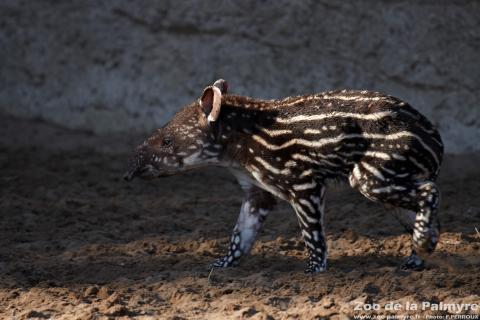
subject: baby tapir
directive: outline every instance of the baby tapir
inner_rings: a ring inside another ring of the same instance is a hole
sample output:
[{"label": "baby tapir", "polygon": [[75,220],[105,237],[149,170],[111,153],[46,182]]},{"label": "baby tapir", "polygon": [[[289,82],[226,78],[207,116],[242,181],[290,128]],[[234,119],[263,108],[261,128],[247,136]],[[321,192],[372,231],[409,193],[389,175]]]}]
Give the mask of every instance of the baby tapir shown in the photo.
[{"label": "baby tapir", "polygon": [[235,265],[240,257],[248,253],[262,224],[278,198],[289,202],[296,213],[309,256],[305,272],[313,274],[327,269],[327,248],[323,220],[326,182],[331,179],[344,180],[370,200],[392,205],[414,216],[408,228],[413,235],[413,252],[401,267],[407,269],[421,269],[425,261],[421,258],[435,249],[439,235],[437,212],[440,191],[435,183],[443,157],[443,146],[439,133],[425,117],[408,104],[396,98],[375,92],[342,90],[325,92],[314,95],[291,97],[281,100],[260,100],[247,97],[227,94],[227,82],[220,80],[205,88],[199,100],[185,107],[168,123],[139,146],[129,164],[125,179],[130,181],[134,176],[149,177],[160,177],[207,165],[229,167],[245,193],[239,216],[231,237],[228,253],[210,267],[227,267]]}]

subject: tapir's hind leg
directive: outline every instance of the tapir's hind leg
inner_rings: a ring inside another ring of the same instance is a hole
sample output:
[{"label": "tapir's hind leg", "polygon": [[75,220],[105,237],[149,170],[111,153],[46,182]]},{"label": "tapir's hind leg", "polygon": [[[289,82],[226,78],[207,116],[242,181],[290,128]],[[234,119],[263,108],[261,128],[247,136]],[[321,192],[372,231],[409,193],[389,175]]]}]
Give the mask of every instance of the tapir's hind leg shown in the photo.
[{"label": "tapir's hind leg", "polygon": [[309,256],[305,273],[312,275],[327,270],[327,242],[325,236],[323,220],[324,213],[325,187],[319,182],[313,181],[302,184],[295,185],[297,188],[295,195],[291,200],[291,204],[296,212],[302,234]]},{"label": "tapir's hind leg", "polygon": [[414,181],[403,179],[398,179],[394,176],[376,169],[369,165],[362,162],[360,165],[356,165],[350,177],[350,184],[361,192],[365,196],[371,200],[388,204],[415,212],[415,221],[413,225],[413,235],[412,233],[413,247],[412,254],[402,266],[403,269],[419,269],[423,268],[424,262],[417,254],[429,253],[433,252],[438,241],[440,227],[437,215],[439,200],[439,189],[433,181]]},{"label": "tapir's hind leg", "polygon": [[[413,211],[397,207],[393,211],[394,216],[399,222],[403,227],[408,234],[413,235],[416,216],[416,213]],[[401,268],[405,270],[422,270],[424,267],[424,261],[419,257],[414,249],[412,249],[410,256],[402,263]]]},{"label": "tapir's hind leg", "polygon": [[415,222],[413,226],[413,248],[411,256],[402,264],[402,269],[415,269],[415,270],[423,268],[424,264],[423,260],[416,254],[418,253],[421,255],[433,252],[438,242],[440,229],[440,224],[438,219],[439,191],[435,183],[431,181],[423,181],[412,184],[414,187],[410,193],[412,198],[411,202],[416,202],[416,210]]}]

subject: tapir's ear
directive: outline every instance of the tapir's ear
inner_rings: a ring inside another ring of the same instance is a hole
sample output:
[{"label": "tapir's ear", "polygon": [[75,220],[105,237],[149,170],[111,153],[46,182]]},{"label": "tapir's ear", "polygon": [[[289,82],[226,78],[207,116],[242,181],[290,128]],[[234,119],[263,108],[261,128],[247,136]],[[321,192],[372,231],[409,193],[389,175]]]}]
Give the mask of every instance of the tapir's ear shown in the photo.
[{"label": "tapir's ear", "polygon": [[215,87],[219,88],[222,94],[226,94],[228,89],[228,83],[223,79],[219,79],[212,85]]},{"label": "tapir's ear", "polygon": [[208,86],[210,87],[205,88],[201,98],[200,99],[200,104],[207,117],[209,123],[214,122],[218,119],[220,112],[221,107],[222,93],[227,93],[228,86],[225,80],[220,79],[215,82],[213,86]]}]

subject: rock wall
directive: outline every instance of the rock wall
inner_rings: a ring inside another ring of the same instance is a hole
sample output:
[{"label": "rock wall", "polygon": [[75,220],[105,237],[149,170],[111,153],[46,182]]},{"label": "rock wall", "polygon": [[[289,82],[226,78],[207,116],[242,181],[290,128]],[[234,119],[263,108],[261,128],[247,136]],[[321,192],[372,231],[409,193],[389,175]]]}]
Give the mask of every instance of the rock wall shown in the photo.
[{"label": "rock wall", "polygon": [[94,131],[99,134],[151,130],[167,121],[181,106],[198,97],[205,86],[220,77],[228,80],[232,92],[266,98],[277,98],[338,88],[372,89],[392,94],[410,102],[434,121],[441,130],[448,153],[480,151],[480,4],[475,1],[372,1],[289,1],[285,0],[269,1],[93,1],[21,1],[3,0],[0,4],[0,111],[24,118],[38,118],[70,128]]}]

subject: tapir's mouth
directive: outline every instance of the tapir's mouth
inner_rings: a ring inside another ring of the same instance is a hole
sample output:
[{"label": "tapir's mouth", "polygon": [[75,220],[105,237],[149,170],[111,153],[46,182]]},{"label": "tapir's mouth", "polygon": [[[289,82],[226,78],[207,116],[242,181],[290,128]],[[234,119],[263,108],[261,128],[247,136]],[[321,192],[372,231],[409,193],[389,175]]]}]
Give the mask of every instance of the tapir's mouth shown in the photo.
[{"label": "tapir's mouth", "polygon": [[134,179],[132,178],[139,177],[148,180],[160,177],[164,177],[173,175],[179,172],[177,171],[160,171],[155,168],[154,167],[150,165],[142,168],[136,168],[128,171],[123,175],[123,179],[126,181],[130,181]]},{"label": "tapir's mouth", "polygon": [[134,170],[128,170],[128,171],[124,173],[123,178],[125,181],[129,181],[133,180],[133,179],[138,173],[137,174],[138,170],[136,169],[132,169]]},{"label": "tapir's mouth", "polygon": [[186,166],[180,165],[180,166],[170,170],[162,169],[160,170],[151,165],[146,166],[141,168],[134,168],[127,171],[123,176],[124,181],[130,181],[137,177],[148,180],[156,178],[165,177],[175,175],[197,169],[203,167],[203,165],[194,165]]}]

